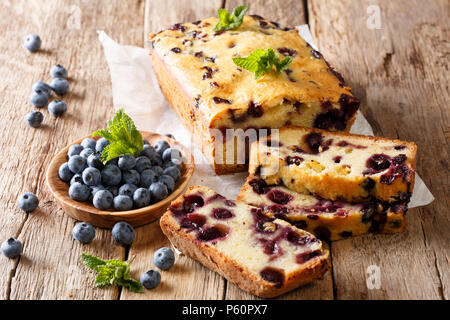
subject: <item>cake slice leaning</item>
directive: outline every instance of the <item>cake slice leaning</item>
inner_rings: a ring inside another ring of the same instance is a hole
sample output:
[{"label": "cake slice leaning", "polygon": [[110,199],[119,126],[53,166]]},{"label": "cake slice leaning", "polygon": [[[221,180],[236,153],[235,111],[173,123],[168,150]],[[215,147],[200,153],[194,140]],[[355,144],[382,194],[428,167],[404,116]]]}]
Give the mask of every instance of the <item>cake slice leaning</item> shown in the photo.
[{"label": "cake slice leaning", "polygon": [[268,185],[262,178],[255,176],[249,176],[237,198],[238,203],[243,203],[257,207],[270,217],[284,220],[325,240],[337,240],[369,233],[393,233],[402,232],[405,228],[405,216],[408,207],[403,203],[392,204],[371,202],[350,204],[346,202],[325,200],[311,195],[301,194],[279,185]]},{"label": "cake slice leaning", "polygon": [[408,203],[413,189],[415,172],[415,159],[417,147],[414,143],[390,139],[336,132],[332,132],[316,129],[289,126],[280,129],[277,136],[273,132],[271,137],[266,138],[252,144],[250,160],[249,173],[258,175],[269,184],[281,184],[292,190],[300,193],[316,195],[325,199],[352,202],[364,202],[373,199],[380,202],[396,203],[400,201]]},{"label": "cake slice leaning", "polygon": [[328,258],[329,254],[327,250],[323,249],[321,241],[307,232],[299,229],[282,220],[271,218],[264,214],[261,209],[228,200],[207,187],[195,186],[188,188],[186,193],[175,200],[160,220],[162,230],[176,248],[188,256],[221,275],[244,290],[258,296],[268,298],[277,296],[321,277],[329,267]]}]

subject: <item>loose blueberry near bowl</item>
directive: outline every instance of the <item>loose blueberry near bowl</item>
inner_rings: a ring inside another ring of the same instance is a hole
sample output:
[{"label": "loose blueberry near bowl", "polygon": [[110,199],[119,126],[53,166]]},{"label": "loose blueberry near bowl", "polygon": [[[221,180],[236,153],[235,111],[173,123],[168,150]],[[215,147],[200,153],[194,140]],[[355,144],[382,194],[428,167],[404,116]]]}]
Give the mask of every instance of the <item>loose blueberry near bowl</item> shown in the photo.
[{"label": "loose blueberry near bowl", "polygon": [[28,113],[25,118],[26,123],[30,126],[34,128],[38,128],[41,126],[43,119],[43,114],[39,111],[35,110]]},{"label": "loose blueberry near bowl", "polygon": [[9,238],[9,239],[3,242],[1,246],[2,252],[7,258],[13,259],[21,255],[23,250],[23,247],[20,241],[13,238]]},{"label": "loose blueberry near bowl", "polygon": [[38,108],[41,108],[46,106],[48,102],[49,98],[47,94],[42,91],[33,91],[31,95],[30,96],[29,100],[32,105]]},{"label": "loose blueberry near bowl", "polygon": [[61,96],[66,94],[68,92],[69,88],[69,84],[67,80],[63,78],[55,78],[51,81],[50,86],[52,89],[56,94]]},{"label": "loose blueberry near bowl", "polygon": [[40,49],[42,42],[39,36],[35,34],[29,34],[31,35],[27,35],[24,40],[24,44],[25,48],[31,52],[36,52]]},{"label": "loose blueberry near bowl", "polygon": [[135,237],[134,228],[128,223],[122,221],[117,223],[116,223],[112,229],[112,235],[115,242],[120,245],[125,246],[131,245]]},{"label": "loose blueberry near bowl", "polygon": [[28,192],[20,195],[18,199],[18,205],[20,209],[28,213],[34,211],[37,207],[39,203],[39,201],[35,194],[31,193],[32,192]]},{"label": "loose blueberry near bowl", "polygon": [[149,271],[142,273],[140,277],[140,281],[143,286],[147,289],[153,289],[157,287],[160,283],[161,279],[161,277],[160,273],[156,270],[149,270]]},{"label": "loose blueberry near bowl", "polygon": [[51,87],[47,84],[42,81],[38,81],[33,84],[32,89],[35,92],[45,93],[49,98],[51,95]]},{"label": "loose blueberry near bowl", "polygon": [[59,117],[65,114],[67,110],[67,105],[64,101],[60,100],[53,100],[55,101],[51,101],[48,106],[49,113],[55,117]]},{"label": "loose blueberry near bowl", "polygon": [[166,270],[170,269],[173,265],[175,261],[175,256],[173,252],[170,248],[164,247],[159,249],[154,253],[153,260],[153,262],[158,268],[162,270]]},{"label": "loose blueberry near bowl", "polygon": [[75,225],[72,231],[72,234],[73,238],[83,244],[87,244],[91,242],[94,239],[95,235],[95,231],[94,227],[90,224],[86,222],[80,222]]},{"label": "loose blueberry near bowl", "polygon": [[66,79],[67,77],[67,71],[62,65],[58,64],[54,66],[53,66],[50,71],[50,74],[52,78],[62,78]]}]

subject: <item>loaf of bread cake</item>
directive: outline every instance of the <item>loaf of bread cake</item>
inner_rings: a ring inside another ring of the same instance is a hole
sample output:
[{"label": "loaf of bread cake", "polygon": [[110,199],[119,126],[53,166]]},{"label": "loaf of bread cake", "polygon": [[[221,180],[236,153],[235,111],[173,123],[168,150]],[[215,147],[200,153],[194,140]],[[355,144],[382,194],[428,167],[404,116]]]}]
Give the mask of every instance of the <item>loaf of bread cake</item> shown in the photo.
[{"label": "loaf of bread cake", "polygon": [[252,145],[249,173],[258,175],[265,180],[267,184],[281,184],[294,191],[305,194],[312,194],[330,200],[337,200],[351,202],[364,202],[373,199],[382,202],[395,203],[399,201],[408,203],[413,189],[415,172],[415,159],[417,147],[415,143],[376,137],[356,135],[339,132],[329,132],[317,129],[291,126],[281,128],[276,136],[261,139]]},{"label": "loaf of bread cake", "polygon": [[301,194],[279,185],[269,185],[259,177],[250,175],[247,179],[237,199],[238,202],[261,208],[265,214],[272,218],[282,219],[325,240],[337,240],[369,233],[393,233],[402,232],[405,228],[405,216],[407,209],[406,204],[401,202],[393,204],[371,202],[351,204],[347,202],[326,200],[312,195]]},{"label": "loaf of bread cake", "polygon": [[329,254],[327,250],[323,249],[321,241],[305,231],[296,228],[285,221],[268,217],[261,209],[232,201],[226,199],[209,188],[200,186],[188,187],[187,192],[175,200],[160,220],[162,230],[176,248],[188,256],[221,275],[244,290],[258,296],[268,298],[277,296],[321,277],[329,267],[328,258]]},{"label": "loaf of bread cake", "polygon": [[[225,31],[213,31],[219,19],[211,18],[191,23],[176,24],[168,29],[151,35],[153,68],[163,93],[171,106],[186,127],[191,131],[193,140],[211,164],[217,174],[223,174],[244,171],[248,168],[248,140],[252,141],[267,134],[270,129],[291,125],[313,127],[334,131],[349,131],[360,103],[353,95],[350,87],[346,86],[341,75],[328,64],[319,52],[311,48],[299,35],[296,29],[280,27],[278,23],[265,20],[258,16],[245,16],[242,24],[237,29]],[[293,60],[289,67],[279,75],[273,70],[256,80],[254,74],[235,65],[232,59],[236,57],[246,57],[256,50],[269,48],[284,56],[291,56]]]}]

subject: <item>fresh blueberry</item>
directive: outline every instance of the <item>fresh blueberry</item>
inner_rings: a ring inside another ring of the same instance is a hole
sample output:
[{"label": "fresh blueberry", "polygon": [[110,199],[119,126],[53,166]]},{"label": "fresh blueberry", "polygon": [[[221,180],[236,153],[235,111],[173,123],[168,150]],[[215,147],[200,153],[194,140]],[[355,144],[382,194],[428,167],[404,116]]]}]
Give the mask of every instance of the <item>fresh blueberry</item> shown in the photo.
[{"label": "fresh blueberry", "polygon": [[91,195],[94,196],[97,192],[102,190],[106,190],[106,188],[102,185],[98,185],[94,186],[90,186],[91,191]]},{"label": "fresh blueberry", "polygon": [[147,289],[151,289],[155,288],[160,284],[161,280],[161,276],[159,272],[155,270],[149,270],[149,271],[142,273],[140,277],[140,281],[143,286]]},{"label": "fresh blueberry", "polygon": [[129,224],[125,222],[119,222],[114,225],[114,226],[112,230],[112,235],[115,242],[120,245],[124,246],[131,245],[135,237],[134,228]]},{"label": "fresh blueberry", "polygon": [[59,64],[58,64],[54,66],[53,66],[50,71],[50,74],[52,78],[67,78],[67,71],[64,67]]},{"label": "fresh blueberry", "polygon": [[98,190],[98,191],[94,193],[93,201],[93,205],[98,209],[102,210],[106,210],[112,207],[114,197],[113,197],[112,193],[107,190]]},{"label": "fresh blueberry", "polygon": [[178,181],[181,175],[180,171],[177,167],[173,166],[174,167],[167,167],[163,172],[164,175],[168,175],[172,177],[175,181],[176,182]]},{"label": "fresh blueberry", "polygon": [[162,168],[159,166],[154,166],[150,169],[153,171],[154,171],[157,176],[161,176],[163,173],[163,168]]},{"label": "fresh blueberry", "polygon": [[40,49],[41,45],[41,40],[39,36],[35,34],[29,34],[31,35],[27,35],[24,40],[24,46],[31,52],[36,52]]},{"label": "fresh blueberry", "polygon": [[157,153],[161,156],[163,155],[164,151],[170,147],[169,143],[167,141],[163,140],[158,140],[153,146],[153,147]]},{"label": "fresh blueberry", "polygon": [[131,198],[133,198],[133,195],[136,190],[137,190],[137,186],[133,184],[123,184],[119,189],[119,195],[123,195],[127,196]]},{"label": "fresh blueberry", "polygon": [[49,98],[51,94],[51,89],[49,85],[41,81],[38,81],[34,83],[32,87],[32,90],[39,93],[45,93]]},{"label": "fresh blueberry", "polygon": [[43,92],[42,91],[40,92],[33,91],[31,95],[30,96],[29,100],[31,104],[38,108],[41,108],[47,105],[49,97]]},{"label": "fresh blueberry", "polygon": [[39,111],[35,110],[30,112],[26,115],[25,119],[28,125],[35,128],[39,128],[40,127],[43,120],[43,114]]},{"label": "fresh blueberry", "polygon": [[71,145],[68,151],[68,156],[71,157],[75,155],[79,155],[83,149],[83,147],[82,146],[78,144]]},{"label": "fresh blueberry", "polygon": [[64,115],[67,110],[67,105],[64,101],[60,100],[52,100],[48,106],[49,113],[53,115],[55,117],[59,117],[63,115]]},{"label": "fresh blueberry", "polygon": [[136,163],[136,159],[133,155],[127,154],[126,155],[120,156],[118,160],[118,165],[121,170],[129,170],[135,167]]},{"label": "fresh blueberry", "polygon": [[179,171],[180,169],[180,173],[181,171],[182,166],[181,163],[175,163],[171,161],[168,161],[163,163],[163,169],[166,169],[168,167],[175,166]]},{"label": "fresh blueberry", "polygon": [[21,242],[13,238],[9,238],[9,239],[3,242],[1,246],[2,252],[5,256],[11,259],[13,259],[21,255],[23,248]]},{"label": "fresh blueberry", "polygon": [[174,179],[170,176],[166,175],[162,175],[161,177],[160,175],[159,181],[165,184],[167,188],[169,193],[172,193],[175,187],[175,183]]},{"label": "fresh blueberry", "polygon": [[168,190],[165,184],[161,182],[155,182],[151,184],[149,188],[151,195],[151,196],[155,203],[162,200],[168,196]]},{"label": "fresh blueberry", "polygon": [[87,160],[90,155],[94,154],[94,150],[89,148],[85,148],[80,152],[80,156],[81,156]]},{"label": "fresh blueberry", "polygon": [[18,205],[20,209],[26,212],[31,212],[37,208],[39,202],[37,196],[32,193],[28,192],[20,195],[18,199]]},{"label": "fresh blueberry", "polygon": [[70,198],[76,201],[83,202],[88,200],[91,194],[91,191],[89,187],[81,183],[77,182],[74,182],[69,188],[69,194]]},{"label": "fresh blueberry", "polygon": [[72,171],[74,173],[82,173],[86,166],[86,159],[80,155],[74,155],[70,157],[68,161],[68,166],[71,172]]},{"label": "fresh blueberry", "polygon": [[153,148],[153,147],[148,144],[145,144],[143,147],[143,148],[140,153],[141,156],[145,156],[151,160],[156,154],[156,152]]},{"label": "fresh blueberry", "polygon": [[182,154],[181,153],[178,149],[172,148],[168,148],[163,152],[162,159],[164,161],[181,162],[182,158]]},{"label": "fresh blueberry", "polygon": [[136,161],[135,170],[136,170],[140,173],[147,169],[150,169],[152,165],[150,160],[146,157],[145,156],[141,156],[137,158],[136,157]]},{"label": "fresh blueberry", "polygon": [[114,209],[118,211],[124,211],[131,210],[133,206],[133,202],[131,198],[129,196],[125,195],[120,195],[120,194],[115,197],[114,198]]},{"label": "fresh blueberry", "polygon": [[58,170],[58,174],[59,178],[63,181],[68,182],[71,180],[74,175],[74,173],[70,170],[67,161],[60,166]]},{"label": "fresh blueberry", "polygon": [[158,154],[156,154],[151,160],[152,165],[155,166],[162,166],[163,164],[163,162],[161,156]]},{"label": "fresh blueberry", "polygon": [[120,189],[116,186],[108,186],[107,185],[106,190],[110,191],[113,196],[116,197],[118,194],[118,189]]},{"label": "fresh blueberry", "polygon": [[90,224],[86,222],[78,222],[74,227],[72,231],[72,235],[74,239],[84,244],[88,244],[89,243],[94,239],[95,235],[95,231],[94,227]]},{"label": "fresh blueberry", "polygon": [[81,144],[83,147],[84,148],[89,148],[93,150],[96,150],[96,141],[92,138],[89,137],[82,140]]},{"label": "fresh blueberry", "polygon": [[151,196],[150,191],[146,188],[140,188],[136,190],[133,195],[133,199],[135,207],[140,208],[144,207],[149,205],[151,201]]},{"label": "fresh blueberry", "polygon": [[129,184],[140,185],[140,181],[141,181],[140,175],[136,170],[132,169],[133,170],[123,171],[122,174],[122,182],[125,184]]},{"label": "fresh blueberry", "polygon": [[174,140],[176,140],[174,136],[171,134],[164,134],[165,136],[170,138]]},{"label": "fresh blueberry", "polygon": [[101,160],[101,155],[98,153],[94,153],[90,155],[89,155],[87,159],[87,164],[89,167],[93,167],[98,169],[101,170],[104,168],[103,162]]},{"label": "fresh blueberry", "polygon": [[91,186],[99,185],[101,182],[101,175],[100,171],[96,168],[92,167],[87,167],[87,168],[83,170],[82,175],[83,181],[86,185]]},{"label": "fresh blueberry", "polygon": [[54,92],[58,95],[63,95],[67,93],[69,89],[69,84],[67,80],[63,78],[55,78],[51,81],[50,86]]},{"label": "fresh blueberry", "polygon": [[81,174],[78,173],[74,175],[73,176],[70,181],[70,185],[71,185],[76,182],[83,183],[83,179]]},{"label": "fresh blueberry", "polygon": [[117,166],[112,164],[107,164],[104,169],[101,171],[102,183],[103,184],[107,186],[114,186],[119,185],[122,179],[122,175],[121,171]]},{"label": "fresh blueberry", "polygon": [[96,152],[97,152],[101,153],[105,147],[109,144],[108,140],[107,140],[103,137],[96,141],[96,145],[95,148]]},{"label": "fresh blueberry", "polygon": [[175,261],[175,257],[173,251],[166,247],[165,247],[158,249],[154,254],[153,258],[153,262],[155,266],[162,270],[166,270],[170,269],[173,265]]},{"label": "fresh blueberry", "polygon": [[153,171],[150,169],[149,169],[142,171],[142,172],[140,176],[140,185],[143,187],[148,188],[152,183],[157,181],[157,174]]}]

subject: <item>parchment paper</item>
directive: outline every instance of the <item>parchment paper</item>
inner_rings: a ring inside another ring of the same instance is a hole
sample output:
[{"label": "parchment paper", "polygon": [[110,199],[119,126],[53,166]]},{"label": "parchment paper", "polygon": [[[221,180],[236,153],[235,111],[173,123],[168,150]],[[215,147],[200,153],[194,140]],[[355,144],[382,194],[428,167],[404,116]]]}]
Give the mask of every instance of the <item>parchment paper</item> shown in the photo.
[{"label": "parchment paper", "polygon": [[[219,176],[215,174],[198,148],[191,142],[190,133],[185,128],[171,109],[161,92],[157,81],[154,75],[149,50],[139,47],[123,45],[118,44],[102,31],[98,31],[99,39],[103,46],[105,57],[109,66],[112,85],[113,102],[115,109],[124,108],[125,112],[132,117],[138,129],[162,133],[172,133],[176,139],[192,150],[196,167],[194,174],[189,185],[195,185],[199,184],[208,186],[228,198],[235,199],[243,184],[247,173]],[[429,204],[435,199],[417,173],[413,193],[409,207],[423,206]],[[356,120],[350,132],[360,134],[373,135],[373,130],[362,114],[358,111]],[[317,50],[307,24],[296,27],[300,34],[313,48]]]}]

